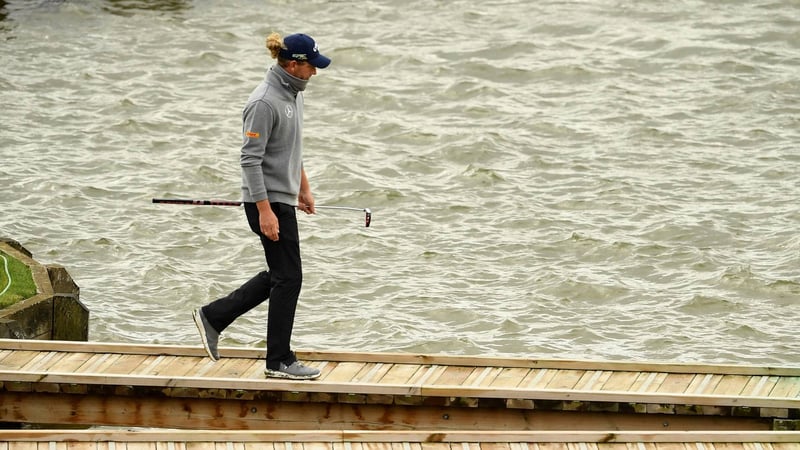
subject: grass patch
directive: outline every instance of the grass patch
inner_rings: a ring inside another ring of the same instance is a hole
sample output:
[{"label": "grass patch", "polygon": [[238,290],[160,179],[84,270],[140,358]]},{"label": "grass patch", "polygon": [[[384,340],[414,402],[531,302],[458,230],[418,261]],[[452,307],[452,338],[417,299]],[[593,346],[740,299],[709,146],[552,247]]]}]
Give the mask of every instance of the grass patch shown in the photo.
[{"label": "grass patch", "polygon": [[1,251],[0,252],[0,283],[0,308],[5,308],[25,299],[33,296],[37,293],[37,289],[33,279],[32,274],[28,266],[16,259]]}]

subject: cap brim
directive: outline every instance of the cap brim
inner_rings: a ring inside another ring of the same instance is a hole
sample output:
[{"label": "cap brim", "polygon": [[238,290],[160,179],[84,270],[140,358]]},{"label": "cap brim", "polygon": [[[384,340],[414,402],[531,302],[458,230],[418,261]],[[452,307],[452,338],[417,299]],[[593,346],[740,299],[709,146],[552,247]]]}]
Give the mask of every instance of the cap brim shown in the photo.
[{"label": "cap brim", "polygon": [[319,54],[313,58],[307,61],[316,68],[323,69],[329,66],[331,62],[331,59],[321,54]]}]

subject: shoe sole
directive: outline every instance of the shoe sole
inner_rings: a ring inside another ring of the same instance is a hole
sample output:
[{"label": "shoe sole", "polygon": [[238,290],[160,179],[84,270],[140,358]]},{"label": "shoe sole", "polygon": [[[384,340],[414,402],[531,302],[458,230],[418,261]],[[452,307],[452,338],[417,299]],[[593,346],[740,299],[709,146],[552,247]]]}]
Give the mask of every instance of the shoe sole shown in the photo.
[{"label": "shoe sole", "polygon": [[291,379],[296,380],[310,380],[318,378],[322,373],[318,373],[311,375],[304,376],[300,375],[294,375],[284,372],[267,369],[264,374],[268,377],[275,378]]},{"label": "shoe sole", "polygon": [[208,345],[207,334],[206,336],[205,327],[199,314],[198,310],[194,310],[192,313],[193,318],[196,325],[201,336],[201,340],[204,348],[210,358],[214,361],[218,361],[220,357],[216,357],[212,352]]}]

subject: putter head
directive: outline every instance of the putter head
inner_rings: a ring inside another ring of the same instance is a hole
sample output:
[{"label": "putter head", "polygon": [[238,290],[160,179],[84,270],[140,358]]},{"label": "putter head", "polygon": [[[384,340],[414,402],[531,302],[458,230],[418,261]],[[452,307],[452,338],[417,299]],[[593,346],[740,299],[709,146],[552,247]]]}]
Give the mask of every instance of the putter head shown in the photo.
[{"label": "putter head", "polygon": [[371,222],[371,216],[372,214],[370,209],[369,208],[365,208],[365,227],[369,227]]}]

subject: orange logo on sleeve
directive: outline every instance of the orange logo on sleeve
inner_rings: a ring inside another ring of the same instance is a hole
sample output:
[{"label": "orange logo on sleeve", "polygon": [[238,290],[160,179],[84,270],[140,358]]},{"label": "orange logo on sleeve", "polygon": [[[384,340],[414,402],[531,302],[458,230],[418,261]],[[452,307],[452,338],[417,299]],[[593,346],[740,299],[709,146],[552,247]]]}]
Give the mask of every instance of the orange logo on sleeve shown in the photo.
[{"label": "orange logo on sleeve", "polygon": [[247,137],[252,138],[258,138],[260,137],[260,133],[251,131],[247,131],[245,134]]}]

